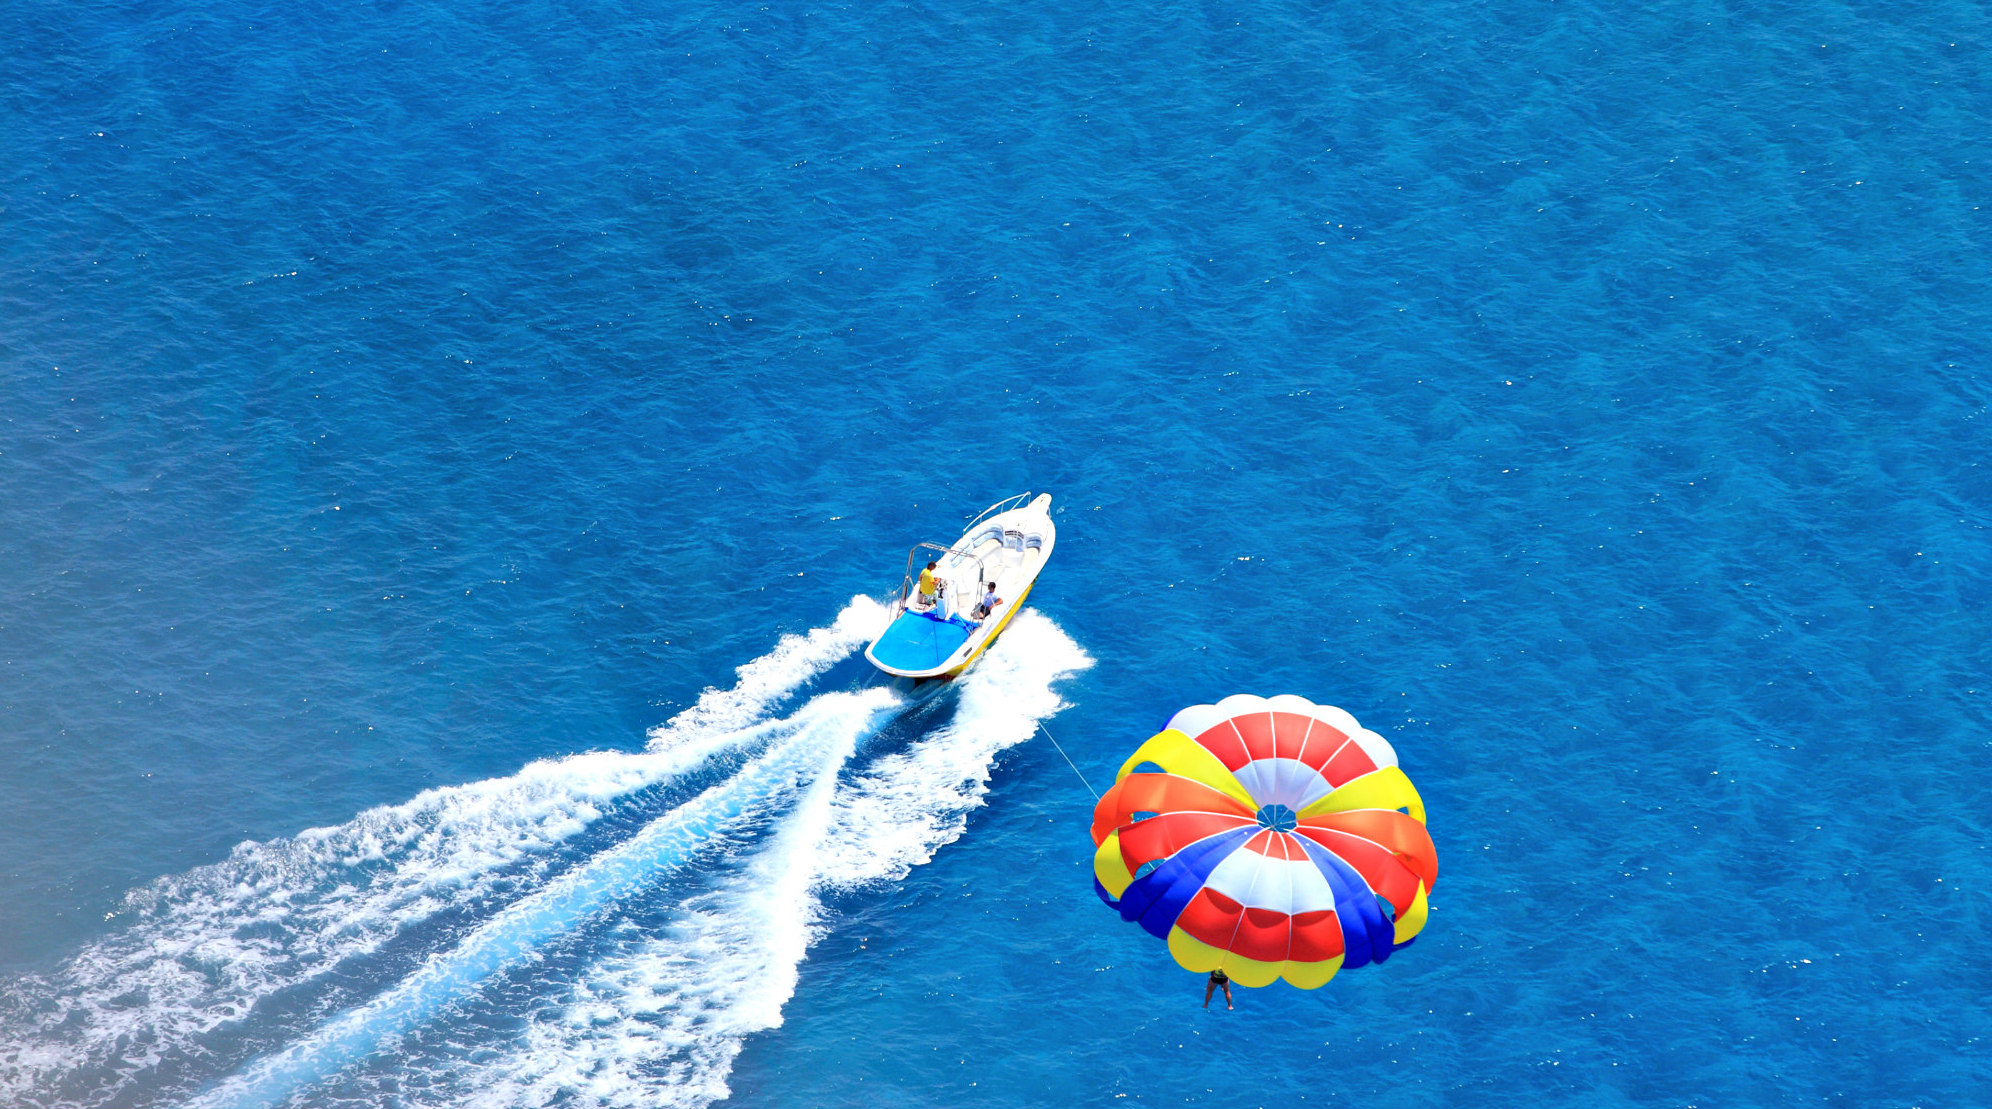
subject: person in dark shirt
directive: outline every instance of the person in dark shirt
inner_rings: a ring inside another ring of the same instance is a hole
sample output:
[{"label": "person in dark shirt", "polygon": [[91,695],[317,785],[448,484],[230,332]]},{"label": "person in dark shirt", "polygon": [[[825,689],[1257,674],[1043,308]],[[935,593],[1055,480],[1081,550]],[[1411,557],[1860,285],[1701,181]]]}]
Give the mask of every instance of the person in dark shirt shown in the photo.
[{"label": "person in dark shirt", "polygon": [[1228,1010],[1234,1009],[1230,987],[1230,979],[1224,970],[1220,968],[1211,972],[1207,984],[1203,1007],[1207,1009],[1214,992],[1221,988],[1225,997]]}]

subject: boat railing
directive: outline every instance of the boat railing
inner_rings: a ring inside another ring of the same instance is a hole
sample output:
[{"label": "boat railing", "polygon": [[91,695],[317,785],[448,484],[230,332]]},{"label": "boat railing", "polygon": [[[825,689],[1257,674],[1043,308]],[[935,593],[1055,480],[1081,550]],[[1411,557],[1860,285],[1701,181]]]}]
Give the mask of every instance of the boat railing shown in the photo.
[{"label": "boat railing", "polygon": [[[923,550],[937,552],[943,556],[972,553],[972,542],[969,548],[950,547],[923,541],[910,549],[905,570],[897,589],[888,593],[895,617],[906,609],[910,603],[917,578],[915,563]],[[994,503],[972,518],[964,529],[965,538],[979,524],[988,518],[1027,503],[1033,494],[1027,491]],[[978,562],[977,569],[978,577],[982,576],[984,568]],[[1006,535],[1004,545],[1008,546]]]},{"label": "boat railing", "polygon": [[970,530],[984,519],[1027,503],[1032,496],[1031,492],[1027,491],[993,504],[971,519],[964,531]]},{"label": "boat railing", "polygon": [[910,549],[901,582],[895,592],[891,593],[894,618],[908,608],[917,578],[915,564],[923,551],[932,551],[944,555],[959,553],[953,548],[929,542],[920,542]]}]

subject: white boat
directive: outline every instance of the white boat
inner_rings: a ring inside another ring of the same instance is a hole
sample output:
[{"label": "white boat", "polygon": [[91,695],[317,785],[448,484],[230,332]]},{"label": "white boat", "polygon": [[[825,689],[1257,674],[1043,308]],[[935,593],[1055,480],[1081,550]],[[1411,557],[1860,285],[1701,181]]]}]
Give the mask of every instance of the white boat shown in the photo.
[{"label": "white boat", "polygon": [[[1028,492],[997,503],[978,515],[951,547],[921,542],[911,550],[897,595],[890,599],[894,619],[866,650],[866,658],[887,674],[916,679],[953,677],[969,667],[1022,606],[1055,545],[1055,527],[1049,514],[1051,494],[1032,495]],[[920,589],[921,572],[929,562],[936,563],[933,573],[938,588],[930,600]],[[986,615],[978,616],[977,609],[992,582],[1002,602]]]}]

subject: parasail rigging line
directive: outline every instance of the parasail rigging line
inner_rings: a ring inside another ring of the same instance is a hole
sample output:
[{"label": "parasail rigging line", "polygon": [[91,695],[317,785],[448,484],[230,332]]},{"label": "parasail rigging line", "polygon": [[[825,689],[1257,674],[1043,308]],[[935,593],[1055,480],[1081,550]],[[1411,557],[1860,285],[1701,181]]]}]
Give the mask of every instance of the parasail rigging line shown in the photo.
[{"label": "parasail rigging line", "polygon": [[1081,782],[1095,797],[1097,802],[1100,798],[1100,794],[1093,788],[1058,742],[1040,722],[1036,726],[1054,746],[1072,769]]}]

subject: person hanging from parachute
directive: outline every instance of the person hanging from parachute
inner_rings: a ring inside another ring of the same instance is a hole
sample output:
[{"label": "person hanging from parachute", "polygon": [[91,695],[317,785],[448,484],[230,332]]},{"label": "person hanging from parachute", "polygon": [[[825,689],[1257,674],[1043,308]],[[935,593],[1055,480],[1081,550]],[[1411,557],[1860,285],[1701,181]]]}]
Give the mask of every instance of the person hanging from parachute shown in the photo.
[{"label": "person hanging from parachute", "polygon": [[1341,970],[1380,962],[1413,941],[1426,922],[1438,865],[1421,800],[1384,737],[1362,728],[1348,712],[1291,695],[1269,698],[1241,695],[1182,710],[1130,756],[1094,810],[1095,889],[1104,902],[1160,940],[1184,969],[1209,974],[1204,1004],[1216,988],[1265,986],[1282,979],[1304,990],[1323,986]]},{"label": "person hanging from parachute", "polygon": [[1230,988],[1230,980],[1221,967],[1211,971],[1207,981],[1204,997],[1203,1008],[1207,1009],[1214,992],[1221,987],[1225,998],[1227,1011],[1232,1010],[1234,1006]]}]

